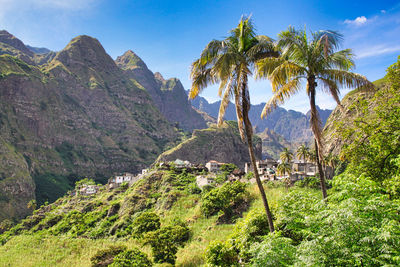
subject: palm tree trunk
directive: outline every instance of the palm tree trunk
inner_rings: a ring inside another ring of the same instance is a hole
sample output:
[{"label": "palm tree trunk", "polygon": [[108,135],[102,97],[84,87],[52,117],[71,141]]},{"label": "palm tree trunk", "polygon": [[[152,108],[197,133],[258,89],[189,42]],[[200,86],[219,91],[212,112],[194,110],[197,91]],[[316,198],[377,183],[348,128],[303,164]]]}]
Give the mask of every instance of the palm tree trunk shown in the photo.
[{"label": "palm tree trunk", "polygon": [[314,137],[316,153],[316,159],[319,173],[321,189],[324,201],[327,197],[326,185],[324,173],[321,161],[322,161],[322,156],[320,152],[321,146],[320,147],[321,142],[321,138],[320,121],[318,116],[316,107],[315,102],[315,91],[316,85],[315,78],[316,77],[312,76],[308,78],[308,90],[310,99],[311,115],[310,122]]},{"label": "palm tree trunk", "polygon": [[254,171],[254,175],[258,186],[267,216],[269,227],[270,232],[274,232],[274,227],[273,223],[272,214],[269,207],[264,188],[260,179],[258,171],[256,164],[256,160],[253,147],[252,138],[252,126],[250,120],[249,120],[247,112],[244,115],[244,123],[247,140],[248,148],[252,166],[253,166]]}]

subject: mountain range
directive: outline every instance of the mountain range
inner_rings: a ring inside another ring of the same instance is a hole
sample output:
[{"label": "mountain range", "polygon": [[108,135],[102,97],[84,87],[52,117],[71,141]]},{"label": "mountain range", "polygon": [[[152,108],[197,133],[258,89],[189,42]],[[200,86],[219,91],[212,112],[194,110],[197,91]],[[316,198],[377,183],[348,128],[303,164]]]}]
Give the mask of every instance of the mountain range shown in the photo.
[{"label": "mountain range", "polygon": [[[124,171],[136,173],[153,162],[159,154],[179,141],[182,134],[176,126],[189,130],[207,127],[205,115],[192,108],[178,79],[164,80],[160,74],[153,74],[137,56],[129,51],[115,61],[110,57],[96,39],[88,36],[77,36],[61,51],[55,52],[25,46],[20,40],[6,31],[0,31],[0,141],[2,145],[0,152],[0,220],[6,217],[17,219],[25,216],[31,211],[27,206],[28,201],[36,198],[38,204],[57,199],[73,186],[75,181],[87,176],[94,177],[97,182],[103,183],[113,174]],[[10,212],[13,206],[18,208]],[[176,105],[175,99],[181,105]]]},{"label": "mountain range", "polygon": [[[17,220],[24,217],[33,210],[27,203],[35,199],[39,205],[47,201],[52,202],[72,188],[77,180],[90,176],[100,183],[105,183],[110,176],[125,171],[136,173],[152,164],[162,152],[176,145],[190,132],[194,132],[193,139],[200,134],[196,129],[204,129],[216,122],[219,103],[208,103],[202,96],[190,102],[180,81],[176,78],[166,79],[158,72],[153,73],[138,55],[129,50],[115,60],[110,57],[97,39],[84,35],[73,38],[60,52],[28,46],[4,29],[0,35],[0,221],[5,218]],[[308,126],[308,116],[302,113],[278,108],[265,121],[259,118],[263,104],[252,106],[250,116],[257,133],[265,132],[263,154],[267,156],[275,156],[286,143],[310,141],[311,133]],[[235,120],[234,105],[230,104],[225,119]],[[210,140],[220,135],[209,131],[207,136]],[[324,122],[329,111],[320,111]],[[240,162],[247,159],[239,155]],[[248,152],[244,149],[239,149],[243,154]]]},{"label": "mountain range", "polygon": [[[261,119],[260,115],[266,103],[259,103],[261,104],[251,105],[249,116],[256,133],[261,133],[268,129],[279,135],[280,135],[290,143],[309,143],[312,139],[313,134],[310,128],[310,111],[305,114],[297,111],[283,109],[285,108],[278,107],[270,114],[265,119]],[[205,112],[211,116],[218,118],[219,108],[221,101],[210,103],[203,97],[198,97],[190,101],[192,105],[199,110]],[[236,111],[233,104],[229,102],[224,118],[227,120],[236,120]],[[319,113],[322,125],[324,126],[332,110],[324,109],[320,109],[317,105],[317,109]]]}]

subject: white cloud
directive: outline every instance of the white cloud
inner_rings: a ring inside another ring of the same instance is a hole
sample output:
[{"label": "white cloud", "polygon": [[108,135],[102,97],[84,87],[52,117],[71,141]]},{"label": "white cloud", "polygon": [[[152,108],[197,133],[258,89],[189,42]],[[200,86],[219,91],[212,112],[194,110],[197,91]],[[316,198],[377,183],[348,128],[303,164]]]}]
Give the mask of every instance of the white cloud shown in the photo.
[{"label": "white cloud", "polygon": [[354,20],[349,20],[347,19],[343,22],[346,24],[354,25],[356,26],[360,26],[366,23],[368,20],[365,16],[361,16],[359,17],[358,17]]},{"label": "white cloud", "polygon": [[378,46],[373,46],[363,50],[357,53],[357,57],[358,59],[370,57],[397,52],[399,52],[400,50],[400,45],[395,46],[387,45],[376,45]]}]

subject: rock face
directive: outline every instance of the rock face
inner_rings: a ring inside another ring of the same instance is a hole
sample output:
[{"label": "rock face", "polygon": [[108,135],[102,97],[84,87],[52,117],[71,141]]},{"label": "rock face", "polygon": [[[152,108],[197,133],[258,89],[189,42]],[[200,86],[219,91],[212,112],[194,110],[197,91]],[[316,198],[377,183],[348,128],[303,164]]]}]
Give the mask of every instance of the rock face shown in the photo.
[{"label": "rock face", "polygon": [[[1,151],[0,155],[11,155],[15,159],[0,163],[0,173],[4,172],[5,181],[13,181],[11,187],[0,193],[3,200],[0,205],[2,217],[13,217],[12,212],[6,208],[15,205],[23,211],[28,199],[33,199],[33,190],[37,187],[35,191],[38,205],[47,200],[53,201],[70,189],[76,180],[86,176],[94,178],[99,182],[105,182],[107,178],[117,172],[129,171],[134,173],[149,165],[166,147],[174,144],[178,138],[178,132],[165,118],[154,105],[153,100],[138,82],[126,76],[124,71],[119,68],[97,40],[88,36],[80,36],[75,38],[61,51],[56,54],[50,61],[39,68],[32,60],[20,60],[33,57],[30,49],[24,56],[4,54],[0,56],[0,139],[10,148]],[[14,40],[10,42],[21,54],[25,51],[20,42]],[[26,188],[22,191],[13,187]],[[22,217],[23,212],[16,217]]]},{"label": "rock face", "polygon": [[[250,110],[249,117],[252,123],[253,127],[255,127],[257,133],[261,133],[267,128],[284,137],[289,143],[309,143],[312,139],[313,135],[309,125],[309,112],[306,114],[299,112],[278,107],[265,119],[259,118],[264,107],[265,103],[262,103],[257,105],[252,105]],[[218,116],[219,108],[221,101],[210,103],[204,98],[198,97],[192,101],[192,105],[196,108],[207,113],[211,116],[216,117]],[[226,110],[225,119],[228,120],[236,120],[236,112],[233,104],[231,102]],[[322,110],[317,107],[321,118],[322,125],[324,125],[331,111],[332,110]]]},{"label": "rock face", "polygon": [[[358,118],[358,111],[356,107],[356,103],[360,101],[367,101],[370,110],[380,104],[375,102],[371,101],[376,91],[371,91],[359,90],[355,90],[350,92],[343,98],[341,102],[343,109],[336,107],[329,117],[323,130],[323,134],[324,152],[326,154],[332,153],[338,155],[342,148],[345,143],[341,135],[341,130],[339,129],[339,125],[344,128],[346,128],[346,125],[352,126],[355,119]],[[379,90],[381,87],[386,86],[385,83],[380,82],[376,89]],[[373,83],[376,85],[379,83],[375,82]],[[347,140],[348,143],[352,140]]]},{"label": "rock face", "polygon": [[[158,157],[157,162],[168,161],[173,161],[177,159],[187,160],[195,164],[204,164],[211,160],[228,163],[233,163],[243,169],[245,163],[250,161],[247,145],[243,143],[240,137],[236,122],[230,121],[224,123],[220,128],[214,125],[207,129],[199,130],[194,131],[191,138],[181,143],[177,146],[165,152]],[[259,160],[261,158],[262,148],[261,139],[255,136],[254,139],[254,144],[256,156]]]},{"label": "rock face", "polygon": [[286,148],[290,149],[292,148],[292,144],[290,143],[284,138],[282,136],[267,128],[261,133],[256,134],[261,138],[262,142],[262,157],[263,159],[267,158],[271,158],[276,160],[279,159],[279,156],[282,151]]},{"label": "rock face", "polygon": [[129,50],[115,60],[119,67],[124,70],[126,76],[137,81],[137,85],[145,89],[151,96],[157,107],[166,118],[172,123],[187,131],[191,131],[194,129],[200,129],[207,128],[206,118],[196,110],[192,108],[187,95],[180,81],[175,78],[165,80],[161,74],[157,72],[153,74],[147,67],[145,63],[133,52]]},{"label": "rock face", "polygon": [[34,194],[35,186],[34,182],[30,174],[29,166],[21,153],[17,152],[13,146],[6,142],[0,137],[0,222],[5,219],[17,220],[23,218],[32,211],[28,207],[29,201],[35,198]]}]

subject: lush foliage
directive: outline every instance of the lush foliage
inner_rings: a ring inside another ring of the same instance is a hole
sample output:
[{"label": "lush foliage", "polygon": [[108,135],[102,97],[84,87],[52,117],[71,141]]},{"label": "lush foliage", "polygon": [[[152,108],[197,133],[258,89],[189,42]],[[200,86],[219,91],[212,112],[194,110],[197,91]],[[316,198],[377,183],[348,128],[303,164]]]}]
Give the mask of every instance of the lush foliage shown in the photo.
[{"label": "lush foliage", "polygon": [[164,262],[174,264],[176,259],[176,255],[179,246],[183,246],[184,243],[189,240],[190,235],[190,231],[186,224],[181,221],[175,221],[174,225],[163,227],[155,231],[147,233],[144,237],[145,243],[150,245],[153,253],[154,261],[158,263],[162,263]]},{"label": "lush foliage", "polygon": [[152,265],[151,261],[148,258],[146,254],[135,248],[134,249],[123,251],[125,252],[120,253],[116,256],[114,257],[113,262],[110,266],[111,267],[151,267]]},{"label": "lush foliage", "polygon": [[144,212],[139,215],[133,220],[133,233],[134,235],[139,237],[143,235],[144,233],[152,231],[155,231],[160,228],[161,222],[160,223],[160,218],[156,213],[152,212]]},{"label": "lush foliage", "polygon": [[243,203],[248,202],[248,194],[246,191],[246,184],[237,181],[232,183],[226,183],[220,187],[212,189],[212,190],[205,194],[202,198],[201,208],[202,212],[205,216],[211,216],[219,212],[229,218],[233,215],[235,208],[239,205]]},{"label": "lush foliage", "polygon": [[[358,116],[354,122],[354,127],[347,127],[343,129],[343,138],[353,140],[342,150],[342,158],[347,159],[350,163],[349,168],[353,169],[354,173],[358,175],[365,175],[382,186],[384,191],[392,197],[400,197],[400,191],[400,103],[400,96],[399,91],[400,87],[398,82],[400,69],[400,58],[399,61],[388,68],[386,79],[391,82],[376,92],[372,99],[360,99],[350,108],[358,112]],[[369,104],[372,103],[379,103],[375,108],[371,109]]]}]

